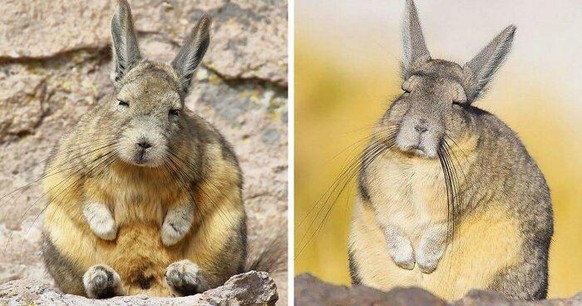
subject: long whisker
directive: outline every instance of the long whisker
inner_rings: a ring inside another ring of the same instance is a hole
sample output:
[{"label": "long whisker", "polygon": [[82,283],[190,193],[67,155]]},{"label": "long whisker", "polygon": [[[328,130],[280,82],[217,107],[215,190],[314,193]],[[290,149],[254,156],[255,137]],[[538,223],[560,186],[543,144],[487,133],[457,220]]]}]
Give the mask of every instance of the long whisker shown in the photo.
[{"label": "long whisker", "polygon": [[[300,228],[316,208],[317,209],[321,204],[325,204],[328,199],[329,201],[329,195],[333,193],[336,189],[344,176],[348,175],[359,168],[360,164],[361,156],[356,156],[346,163],[348,164],[347,168],[342,171],[338,177],[328,188],[322,195],[308,211],[306,215],[302,218],[298,224]],[[371,135],[365,137],[357,142],[351,146],[365,142],[369,142],[374,139],[382,133],[375,130]],[[390,129],[386,132],[390,135],[392,135],[394,129]],[[328,198],[324,201],[326,194]],[[342,150],[345,151],[346,149]]]},{"label": "long whisker", "polygon": [[[318,236],[319,232],[321,231],[338,199],[350,182],[364,170],[368,168],[377,157],[381,155],[394,144],[394,139],[392,131],[387,140],[380,140],[376,139],[372,141],[364,152],[361,157],[354,159],[321,197],[312,208],[308,214],[308,217],[315,207],[320,206],[316,214],[313,218],[300,240],[302,243],[295,257],[299,257],[307,245]],[[322,213],[323,217],[311,235],[310,230],[319,218]],[[309,239],[305,240],[308,235],[310,235]]]},{"label": "long whisker", "polygon": [[[93,161],[91,164],[95,163],[96,164],[87,171],[86,175],[95,175],[100,176],[104,174],[106,169],[113,163],[117,160],[117,155],[113,152],[108,152]],[[81,178],[72,181],[66,188],[59,189],[57,194],[55,195],[55,199],[64,200],[61,196],[66,193],[69,194],[74,193],[80,190],[83,185],[79,184]],[[44,211],[45,211],[48,206],[45,206],[33,221],[33,225]],[[34,205],[49,193],[45,193],[32,205]],[[77,174],[72,174],[64,180],[69,180]],[[71,191],[70,189],[73,185],[77,185]],[[95,170],[101,170],[98,172]],[[62,182],[58,184],[61,185]]]},{"label": "long whisker", "polygon": [[[76,191],[82,184],[78,184],[82,177],[81,172],[85,175],[89,175],[96,169],[97,169],[103,165],[103,161],[107,162],[111,159],[115,159],[115,152],[112,150],[100,155],[86,164],[82,164],[79,166],[72,167],[66,177],[41,195],[35,202],[28,207],[20,218],[18,223],[21,223],[31,209],[37,205],[40,201],[50,194],[54,192],[53,199],[59,199],[62,195],[71,193],[65,193],[65,191],[70,189],[73,185],[77,184]],[[33,220],[33,224],[36,222],[40,215],[45,211],[48,206],[47,204]],[[5,252],[8,245],[8,242],[12,240],[14,232],[12,232],[5,246]],[[101,147],[100,149],[108,148],[116,144],[114,143]],[[73,180],[70,184],[66,185],[72,178]],[[82,171],[87,169],[89,171]]]},{"label": "long whisker", "polygon": [[[37,179],[32,182],[25,185],[17,188],[1,197],[0,198],[0,202],[7,197],[12,195],[19,191],[24,190],[32,186],[42,180],[60,173],[74,169],[78,166],[76,165],[70,167],[51,172],[44,173]],[[85,156],[95,152],[102,149],[115,145],[114,143],[108,143],[104,145],[88,151],[85,151],[86,148],[79,148],[79,151],[83,151],[72,156],[71,158],[77,159]],[[64,153],[69,153],[73,151],[69,151]],[[55,157],[49,157],[48,159]]]}]

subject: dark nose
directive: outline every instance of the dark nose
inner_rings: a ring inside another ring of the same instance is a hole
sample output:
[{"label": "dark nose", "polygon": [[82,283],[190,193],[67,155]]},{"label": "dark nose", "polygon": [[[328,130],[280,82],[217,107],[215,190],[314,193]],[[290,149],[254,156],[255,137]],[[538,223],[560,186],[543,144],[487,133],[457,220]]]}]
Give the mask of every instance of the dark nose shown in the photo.
[{"label": "dark nose", "polygon": [[428,130],[426,126],[427,125],[421,125],[417,124],[416,126],[415,124],[415,130],[421,134],[427,131]]},{"label": "dark nose", "polygon": [[152,145],[148,142],[144,140],[143,140],[138,143],[138,146],[144,149],[147,149],[151,147]]}]

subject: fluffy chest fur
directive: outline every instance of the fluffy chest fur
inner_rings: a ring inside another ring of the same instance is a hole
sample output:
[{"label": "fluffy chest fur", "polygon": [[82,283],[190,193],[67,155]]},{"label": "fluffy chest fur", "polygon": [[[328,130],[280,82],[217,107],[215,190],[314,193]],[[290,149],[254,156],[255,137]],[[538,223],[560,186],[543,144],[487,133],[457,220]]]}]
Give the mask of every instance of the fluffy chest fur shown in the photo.
[{"label": "fluffy chest fur", "polygon": [[85,201],[97,201],[106,205],[110,210],[119,226],[136,222],[151,222],[161,225],[168,209],[189,200],[188,194],[182,186],[165,171],[142,168],[131,169],[120,163],[114,165],[100,176],[86,180],[84,191]]},{"label": "fluffy chest fur", "polygon": [[447,215],[448,211],[445,182],[441,166],[438,160],[424,159],[416,157],[409,157],[396,153],[387,153],[386,155],[375,160],[366,171],[366,182],[372,205],[376,214],[376,220],[382,225],[388,224],[396,227],[401,231],[412,241],[417,241],[425,230],[433,226],[447,221]]}]

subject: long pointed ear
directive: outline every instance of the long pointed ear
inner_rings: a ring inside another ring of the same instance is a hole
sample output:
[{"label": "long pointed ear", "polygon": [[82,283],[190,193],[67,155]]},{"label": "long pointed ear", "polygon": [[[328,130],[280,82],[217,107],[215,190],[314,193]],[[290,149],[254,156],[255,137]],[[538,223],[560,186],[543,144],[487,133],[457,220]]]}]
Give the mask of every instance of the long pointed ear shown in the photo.
[{"label": "long pointed ear", "polygon": [[142,58],[139,50],[134,28],[130,6],[126,0],[117,0],[118,4],[111,23],[111,27],[113,46],[113,60],[114,68],[112,76],[113,82],[117,82]]},{"label": "long pointed ear", "polygon": [[404,62],[404,74],[406,79],[409,76],[414,67],[419,64],[430,59],[430,54],[426,46],[416,8],[413,0],[406,0],[406,11],[403,28]]},{"label": "long pointed ear", "polygon": [[493,76],[509,52],[511,48],[516,28],[513,24],[506,28],[496,37],[470,61],[463,66],[469,82],[469,91],[467,95],[469,102],[473,101],[482,93]]},{"label": "long pointed ear", "polygon": [[181,49],[175,58],[172,62],[172,66],[175,70],[179,77],[183,93],[187,93],[194,73],[199,65],[207,50],[210,40],[210,35],[211,17],[205,14],[185,40]]}]

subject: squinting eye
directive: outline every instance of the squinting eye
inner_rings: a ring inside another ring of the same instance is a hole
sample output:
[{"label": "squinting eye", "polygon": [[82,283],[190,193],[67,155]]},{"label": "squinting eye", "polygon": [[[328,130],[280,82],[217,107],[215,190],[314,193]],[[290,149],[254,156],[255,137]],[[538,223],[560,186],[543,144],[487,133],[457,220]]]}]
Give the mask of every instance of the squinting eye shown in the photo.
[{"label": "squinting eye", "polygon": [[120,100],[118,100],[118,105],[124,107],[129,107],[129,104],[127,102]]},{"label": "squinting eye", "polygon": [[178,117],[177,116],[179,115],[180,111],[181,110],[175,109],[173,109],[169,111],[169,115],[172,116]]}]

